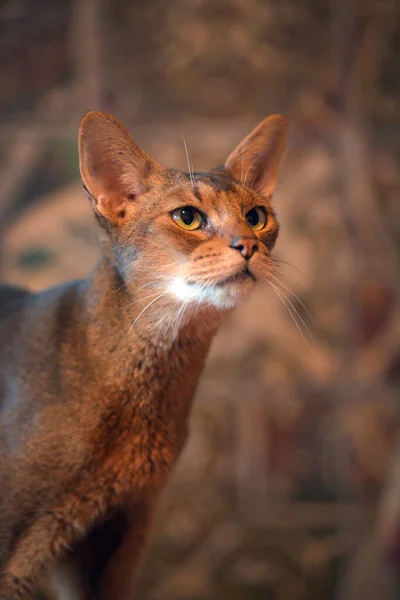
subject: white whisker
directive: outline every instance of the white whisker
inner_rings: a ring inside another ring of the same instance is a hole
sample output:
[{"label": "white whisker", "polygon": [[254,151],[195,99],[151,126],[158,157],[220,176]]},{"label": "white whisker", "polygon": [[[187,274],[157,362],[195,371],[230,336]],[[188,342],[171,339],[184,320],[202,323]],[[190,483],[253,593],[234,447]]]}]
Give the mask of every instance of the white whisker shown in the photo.
[{"label": "white whisker", "polygon": [[[258,176],[258,174],[256,174],[249,186],[251,188],[253,188],[255,182]],[[263,173],[265,176],[265,168],[263,168]],[[261,177],[260,179],[262,180]]]},{"label": "white whisker", "polygon": [[148,282],[139,287],[135,292],[136,294],[141,290],[146,287],[150,286],[150,285],[159,283],[159,280],[154,280],[149,282]]},{"label": "white whisker", "polygon": [[190,163],[187,145],[184,136],[182,132],[181,135],[184,145],[187,162],[188,166],[188,170],[190,179],[192,186],[193,188],[194,186],[194,182],[193,175]]},{"label": "white whisker", "polygon": [[179,332],[180,326],[183,319],[184,313],[188,303],[186,302],[188,301],[184,300],[178,312],[177,313],[175,323],[173,330],[173,338],[174,340],[177,336]]},{"label": "white whisker", "polygon": [[287,291],[291,296],[297,300],[304,310],[310,319],[312,321],[313,321],[313,317],[310,312],[306,306],[298,296],[287,286],[280,280],[272,274],[270,276]]},{"label": "white whisker", "polygon": [[159,299],[168,293],[168,291],[164,291],[155,298],[148,304],[146,306],[139,314],[133,322],[128,332],[128,336],[129,335],[133,328],[135,326],[139,319],[147,309]]},{"label": "white whisker", "polygon": [[282,266],[283,265],[288,266],[294,269],[300,273],[302,275],[304,275],[304,271],[303,273],[299,268],[292,264],[288,262],[281,259],[275,257],[271,257],[271,261],[272,260],[274,264]]},{"label": "white whisker", "polygon": [[[284,299],[288,302],[292,309],[298,317],[311,339],[313,340],[313,337],[307,325],[302,316],[289,298],[285,295],[283,291],[279,289],[280,294],[282,295]],[[271,285],[275,285],[271,282],[270,283]]]},{"label": "white whisker", "polygon": [[160,294],[160,290],[158,290],[152,294],[149,295],[142,298],[139,298],[128,304],[123,308],[127,309],[131,307],[140,302],[142,302],[150,299]]},{"label": "white whisker", "polygon": [[313,337],[309,329],[300,315],[292,303],[283,293],[283,292],[268,279],[266,280],[271,286],[287,310],[296,326],[303,340],[309,349],[310,345],[299,325],[295,317],[296,314],[299,317],[301,322],[309,335],[311,340],[313,340]]},{"label": "white whisker", "polygon": [[[163,265],[154,272],[157,273],[162,273],[164,272],[171,267],[173,267],[177,264],[174,262],[173,262]],[[128,263],[122,270],[121,268],[121,273],[125,273],[136,261],[136,259]]]},{"label": "white whisker", "polygon": [[283,275],[287,275],[287,272],[282,268],[276,266],[278,265],[274,265],[274,269],[273,267],[274,272],[275,272],[279,273]]},{"label": "white whisker", "polygon": [[246,174],[244,180],[243,187],[247,186],[246,185],[247,177],[249,173],[250,170],[255,162],[256,159],[252,161],[252,162],[248,168],[246,172]]}]

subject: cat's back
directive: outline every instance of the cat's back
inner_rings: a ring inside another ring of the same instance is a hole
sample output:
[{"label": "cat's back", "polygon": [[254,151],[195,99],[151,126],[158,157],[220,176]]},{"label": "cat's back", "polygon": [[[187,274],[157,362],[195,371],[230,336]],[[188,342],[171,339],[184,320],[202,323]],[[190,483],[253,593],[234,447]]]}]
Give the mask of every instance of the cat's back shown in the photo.
[{"label": "cat's back", "polygon": [[33,295],[31,292],[21,287],[4,284],[0,284],[0,350],[10,342],[18,328],[18,323],[20,319],[20,315],[24,312],[26,306],[29,302]]},{"label": "cat's back", "polygon": [[28,332],[46,331],[48,325],[60,317],[61,322],[68,321],[66,316],[76,305],[79,294],[80,281],[72,281],[35,293],[20,287],[0,283],[0,347],[6,341],[2,335],[6,331],[10,331],[17,325],[22,325],[17,329],[28,327]]},{"label": "cat's back", "polygon": [[0,284],[0,320],[4,319],[8,315],[22,307],[22,306],[26,301],[32,294],[27,290],[23,288],[6,284]]},{"label": "cat's back", "polygon": [[[9,286],[0,286],[0,464],[2,459],[2,448],[9,450],[16,439],[19,444],[20,436],[35,435],[39,430],[38,422],[41,420],[43,427],[48,429],[46,420],[51,411],[60,411],[60,407],[65,407],[72,396],[71,389],[74,383],[81,393],[83,381],[88,371],[88,366],[85,362],[85,349],[84,327],[79,317],[81,307],[80,300],[80,282],[73,281],[36,293]],[[62,416],[66,420],[73,411],[69,404]]]}]

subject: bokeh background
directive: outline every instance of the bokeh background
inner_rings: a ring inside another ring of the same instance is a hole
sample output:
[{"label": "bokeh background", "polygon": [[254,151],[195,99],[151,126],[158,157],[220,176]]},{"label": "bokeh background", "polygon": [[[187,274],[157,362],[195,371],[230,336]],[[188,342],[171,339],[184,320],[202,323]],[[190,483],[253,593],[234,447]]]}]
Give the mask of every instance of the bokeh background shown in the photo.
[{"label": "bokeh background", "polygon": [[247,132],[269,113],[282,112],[290,122],[289,145],[274,199],[282,230],[275,253],[282,261],[275,290],[267,285],[233,315],[215,341],[194,409],[190,440],[165,497],[141,579],[138,599],[149,600],[393,600],[400,597],[400,423],[399,202],[400,180],[400,2],[394,0],[77,0],[0,0],[0,279],[37,289],[89,274],[99,256],[98,233],[79,179],[76,137],[80,119],[88,109],[105,109],[120,118],[147,152],[166,165],[188,170],[181,134],[185,136],[193,169],[202,170],[220,163]]}]

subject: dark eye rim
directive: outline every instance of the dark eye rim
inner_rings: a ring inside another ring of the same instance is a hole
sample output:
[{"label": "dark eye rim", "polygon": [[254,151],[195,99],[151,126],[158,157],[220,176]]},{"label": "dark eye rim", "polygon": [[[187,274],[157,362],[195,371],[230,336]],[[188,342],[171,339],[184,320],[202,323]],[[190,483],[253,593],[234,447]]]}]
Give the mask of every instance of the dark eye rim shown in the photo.
[{"label": "dark eye rim", "polygon": [[260,229],[261,229],[265,228],[268,222],[268,213],[265,207],[261,205],[256,205],[258,206],[254,206],[246,212],[245,217],[246,221],[249,214],[254,210],[256,211],[259,210],[263,213],[265,221],[263,225]]},{"label": "dark eye rim", "polygon": [[185,205],[176,208],[170,212],[170,216],[174,221],[175,219],[174,213],[188,209],[192,210],[194,213],[198,213],[200,216],[201,222],[199,226],[195,229],[191,230],[193,231],[197,231],[205,226],[207,222],[207,216],[201,210],[196,207],[189,205]]}]

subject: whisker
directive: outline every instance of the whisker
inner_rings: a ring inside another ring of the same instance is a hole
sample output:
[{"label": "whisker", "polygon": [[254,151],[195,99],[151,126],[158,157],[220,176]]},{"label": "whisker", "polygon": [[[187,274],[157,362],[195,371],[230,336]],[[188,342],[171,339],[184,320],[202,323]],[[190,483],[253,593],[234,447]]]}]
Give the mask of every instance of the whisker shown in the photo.
[{"label": "whisker", "polygon": [[[120,292],[123,288],[126,288],[127,284],[131,282],[131,280],[127,278],[128,279],[124,280],[121,286],[117,288],[116,293]],[[164,269],[170,268],[168,267],[174,266],[175,263],[171,263],[168,265],[164,265],[162,269],[157,269],[159,270],[155,272],[155,274],[159,273],[159,274],[163,273],[163,269]],[[141,289],[154,283],[157,283],[157,280],[153,280],[153,281],[145,283],[145,284],[138,288],[137,292],[141,290]],[[121,274],[125,272],[129,267],[132,263],[128,264],[125,268],[120,270]]]},{"label": "whisker", "polygon": [[155,298],[148,304],[146,306],[139,314],[133,322],[128,332],[128,336],[138,321],[139,319],[147,309],[159,299],[168,293],[168,289],[167,291],[165,291],[160,294]]},{"label": "whisker", "polygon": [[271,260],[276,264],[281,265],[285,265],[289,266],[297,271],[301,274],[304,275],[304,272],[300,270],[297,266],[293,265],[293,264],[281,259],[275,257],[271,257]]},{"label": "whisker", "polygon": [[153,284],[159,283],[159,280],[154,280],[149,282],[148,282],[139,287],[135,292],[136,293],[137,293],[146,287],[147,287]]},{"label": "whisker", "polygon": [[155,292],[154,293],[144,297],[145,298],[139,298],[128,304],[123,308],[126,309],[127,309],[140,302],[148,300],[160,294],[160,290],[159,290]]},{"label": "whisker", "polygon": [[249,172],[253,165],[256,161],[256,158],[255,161],[254,159],[248,168],[246,172],[245,178],[244,180],[243,187],[246,187],[247,175],[248,177]]},{"label": "whisker", "polygon": [[247,148],[243,148],[241,152],[241,184],[244,188],[245,183],[244,182],[244,157],[247,152],[248,149]]},{"label": "whisker", "polygon": [[[258,175],[256,174],[251,183],[249,187],[252,188],[253,188],[253,187]],[[263,168],[263,173],[265,176],[265,168]]]},{"label": "whisker", "polygon": [[264,200],[269,197],[264,194],[256,192],[252,197],[252,200],[255,201],[261,198]]},{"label": "whisker", "polygon": [[304,310],[311,321],[314,321],[314,319],[310,312],[306,306],[300,298],[287,286],[280,280],[272,274],[269,276],[271,277],[285,289],[291,296],[297,300]]},{"label": "whisker", "polygon": [[173,340],[178,335],[180,327],[181,322],[182,322],[186,306],[187,306],[188,302],[184,300],[178,312],[177,311],[176,319],[173,331]]},{"label": "whisker", "polygon": [[[308,334],[313,341],[313,336],[302,316],[292,302],[284,293],[282,290],[278,290],[283,297],[290,305],[291,307],[298,317],[306,330]],[[270,282],[273,286],[272,282]]]},{"label": "whisker", "polygon": [[307,332],[310,337],[310,339],[314,341],[312,335],[304,321],[289,299],[285,296],[281,290],[270,281],[267,278],[267,282],[271,285],[278,297],[280,299],[290,315],[298,330],[303,340],[310,350],[310,345],[299,325],[296,319],[295,315],[297,315]]},{"label": "whisker", "polygon": [[[158,279],[159,280],[155,279],[152,281],[147,282],[138,288],[135,293],[139,292],[143,288],[149,286],[153,284],[161,283],[163,279],[168,278],[168,279],[172,276],[170,271],[171,267],[176,267],[176,262],[172,262],[167,264],[163,265],[152,273],[153,277],[155,275],[163,276]],[[131,279],[127,278],[124,282],[121,287],[117,289],[117,292],[126,287],[126,284],[131,282]],[[132,263],[128,264],[121,272],[126,271]]]},{"label": "whisker", "polygon": [[[176,264],[175,262],[171,262],[171,263],[166,264],[157,269],[156,273],[161,273],[170,268],[171,267],[175,266]],[[122,274],[123,273],[126,272],[136,261],[136,259],[129,263],[122,269],[120,270]]]},{"label": "whisker", "polygon": [[275,273],[276,272],[279,273],[283,275],[287,275],[287,272],[282,268],[276,265],[275,264],[273,269]]},{"label": "whisker", "polygon": [[184,136],[182,132],[181,135],[183,142],[185,150],[186,157],[188,166],[189,175],[191,183],[193,188],[195,187],[194,182],[193,175],[190,163],[187,145]]}]

